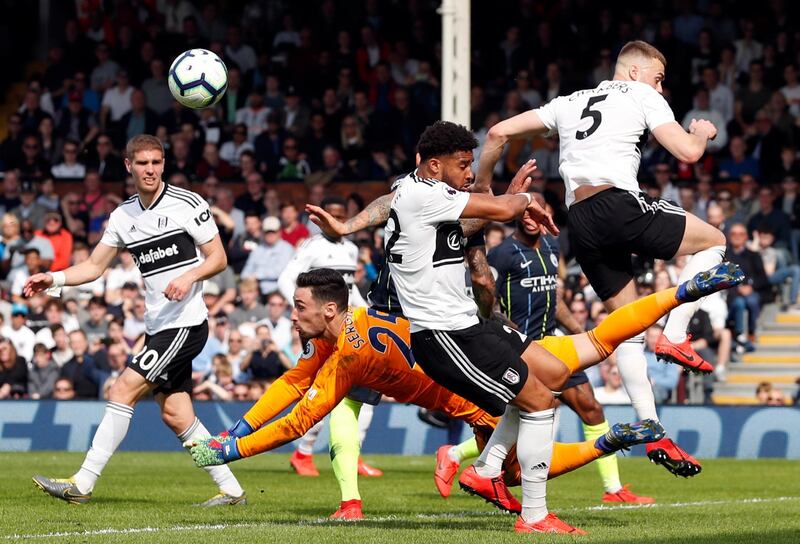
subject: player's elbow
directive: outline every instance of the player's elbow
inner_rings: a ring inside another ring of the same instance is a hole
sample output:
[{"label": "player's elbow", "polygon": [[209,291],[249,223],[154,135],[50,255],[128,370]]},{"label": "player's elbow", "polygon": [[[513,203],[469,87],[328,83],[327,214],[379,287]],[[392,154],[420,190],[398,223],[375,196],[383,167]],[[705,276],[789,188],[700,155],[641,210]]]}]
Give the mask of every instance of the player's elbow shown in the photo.
[{"label": "player's elbow", "polygon": [[491,142],[499,145],[503,145],[509,141],[510,137],[510,133],[506,128],[504,123],[500,122],[491,127],[487,134],[487,142]]}]

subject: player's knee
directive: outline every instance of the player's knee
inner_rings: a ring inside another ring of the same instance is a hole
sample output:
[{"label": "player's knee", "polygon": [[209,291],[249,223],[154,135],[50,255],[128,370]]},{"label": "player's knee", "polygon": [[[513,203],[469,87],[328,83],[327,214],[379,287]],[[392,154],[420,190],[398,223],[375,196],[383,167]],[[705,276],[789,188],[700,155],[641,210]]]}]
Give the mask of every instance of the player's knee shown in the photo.
[{"label": "player's knee", "polygon": [[531,374],[522,390],[512,402],[513,405],[526,412],[532,412],[554,408],[555,404],[555,399],[551,390]]},{"label": "player's knee", "polygon": [[128,406],[133,406],[138,397],[137,392],[133,386],[121,377],[113,382],[108,392],[108,401],[124,404]]}]

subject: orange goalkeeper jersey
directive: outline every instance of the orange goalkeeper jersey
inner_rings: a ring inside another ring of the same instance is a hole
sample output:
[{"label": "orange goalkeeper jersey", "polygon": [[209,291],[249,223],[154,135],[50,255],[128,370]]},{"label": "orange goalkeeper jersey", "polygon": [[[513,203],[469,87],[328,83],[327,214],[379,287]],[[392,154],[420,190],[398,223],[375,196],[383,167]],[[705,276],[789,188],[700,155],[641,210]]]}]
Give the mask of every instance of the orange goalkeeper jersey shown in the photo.
[{"label": "orange goalkeeper jersey", "polygon": [[[410,347],[409,321],[367,308],[351,308],[335,345],[320,339],[311,340],[297,366],[285,373],[271,385],[265,394],[243,418],[257,431],[237,441],[239,452],[246,457],[273,449],[298,438],[329,413],[348,393],[353,386],[365,386],[404,403],[412,403],[428,409],[442,411],[452,417],[461,419],[476,427],[494,428],[497,420],[472,403],[435,383],[415,363]],[[300,398],[291,412],[283,418],[262,426]]]}]

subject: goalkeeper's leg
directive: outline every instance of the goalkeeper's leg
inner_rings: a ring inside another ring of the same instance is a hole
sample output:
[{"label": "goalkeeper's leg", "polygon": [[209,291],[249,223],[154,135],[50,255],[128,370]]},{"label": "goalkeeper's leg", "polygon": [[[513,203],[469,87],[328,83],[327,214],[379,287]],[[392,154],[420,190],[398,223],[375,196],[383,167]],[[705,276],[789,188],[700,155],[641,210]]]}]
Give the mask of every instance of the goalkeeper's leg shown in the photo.
[{"label": "goalkeeper's leg", "polygon": [[330,417],[330,453],[333,470],[341,491],[341,503],[339,508],[331,517],[337,519],[347,519],[354,520],[363,518],[361,508],[361,499],[358,488],[358,468],[360,445],[359,414],[363,403],[345,397],[331,412]]}]

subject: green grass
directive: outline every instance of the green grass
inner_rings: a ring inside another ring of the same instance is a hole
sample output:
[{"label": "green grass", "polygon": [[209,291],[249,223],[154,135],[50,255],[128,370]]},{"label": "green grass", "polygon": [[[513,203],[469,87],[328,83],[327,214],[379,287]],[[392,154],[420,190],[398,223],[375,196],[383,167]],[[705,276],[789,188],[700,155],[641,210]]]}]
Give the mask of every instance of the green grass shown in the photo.
[{"label": "green grass", "polygon": [[[265,455],[233,464],[233,468],[248,493],[250,505],[239,508],[200,509],[190,506],[215,494],[214,486],[185,453],[122,453],[115,455],[97,486],[92,503],[78,507],[44,496],[29,480],[34,473],[63,477],[72,474],[83,458],[79,453],[0,453],[0,543],[38,535],[33,542],[200,542],[248,543],[253,542],[318,544],[324,542],[366,543],[402,542],[406,544],[441,542],[451,544],[542,541],[549,542],[573,541],[572,537],[513,534],[514,516],[501,514],[491,506],[456,489],[448,500],[440,499],[432,483],[433,457],[368,456],[368,460],[387,471],[383,478],[360,480],[366,520],[358,523],[329,522],[326,518],[338,505],[339,495],[327,458],[317,455],[321,478],[301,478],[289,472],[286,455]],[[619,544],[639,542],[651,544],[749,543],[800,543],[800,480],[797,462],[778,460],[741,461],[727,460],[705,461],[703,474],[690,480],[678,479],[641,458],[621,459],[621,472],[636,492],[656,496],[659,505],[654,508],[597,508],[601,494],[599,477],[591,465],[549,483],[549,506],[564,519],[590,532],[589,537],[575,537],[579,542]]]}]

